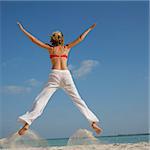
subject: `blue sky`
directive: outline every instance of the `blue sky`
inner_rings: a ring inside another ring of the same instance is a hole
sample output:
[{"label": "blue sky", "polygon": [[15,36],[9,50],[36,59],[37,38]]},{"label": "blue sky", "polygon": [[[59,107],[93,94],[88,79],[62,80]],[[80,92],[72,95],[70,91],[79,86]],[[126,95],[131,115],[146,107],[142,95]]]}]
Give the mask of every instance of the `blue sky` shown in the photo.
[{"label": "blue sky", "polygon": [[[75,39],[93,23],[97,23],[96,28],[90,32],[84,41],[71,50],[69,57],[68,65],[69,65],[79,92],[89,107],[100,119],[100,124],[104,130],[102,135],[142,133],[148,132],[148,41],[148,1],[121,2],[117,1],[77,2],[21,2],[1,2],[1,47],[1,86],[0,84],[1,104],[0,137],[5,137],[18,130],[21,126],[17,121],[18,116],[23,114],[30,109],[35,98],[42,89],[44,85],[47,81],[51,66],[49,58],[48,52],[34,44],[21,32],[16,23],[19,20],[26,29],[43,42],[49,42],[49,35],[54,31],[58,30],[62,31],[65,37],[65,44]],[[84,128],[91,130],[87,121],[70,99],[62,90],[58,90],[50,100],[43,114],[32,124],[31,128],[45,138],[51,138],[68,137],[74,133],[78,128]]]}]

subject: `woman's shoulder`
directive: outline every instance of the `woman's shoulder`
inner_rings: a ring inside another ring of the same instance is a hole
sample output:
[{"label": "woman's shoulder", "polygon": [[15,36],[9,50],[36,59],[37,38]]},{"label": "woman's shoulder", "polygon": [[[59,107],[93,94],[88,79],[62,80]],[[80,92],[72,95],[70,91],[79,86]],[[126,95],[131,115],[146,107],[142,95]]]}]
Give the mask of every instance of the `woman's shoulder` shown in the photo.
[{"label": "woman's shoulder", "polygon": [[51,52],[54,48],[54,46],[53,46],[48,43],[44,43],[49,46],[48,47],[47,49],[50,54]]},{"label": "woman's shoulder", "polygon": [[68,47],[68,45],[65,45],[63,46],[65,50],[69,50],[72,49]]}]

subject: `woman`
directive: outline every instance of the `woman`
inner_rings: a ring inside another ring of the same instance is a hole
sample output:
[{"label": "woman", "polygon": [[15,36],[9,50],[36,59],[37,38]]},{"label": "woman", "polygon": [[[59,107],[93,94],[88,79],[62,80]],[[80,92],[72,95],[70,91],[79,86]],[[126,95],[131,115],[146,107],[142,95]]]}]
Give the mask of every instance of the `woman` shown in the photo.
[{"label": "woman", "polygon": [[53,94],[58,88],[63,88],[66,93],[70,96],[74,103],[79,109],[81,112],[87,119],[90,123],[92,128],[94,129],[97,134],[98,134],[103,130],[96,124],[99,122],[98,118],[94,115],[81,98],[77,90],[73,80],[70,72],[68,69],[67,65],[68,55],[71,49],[72,48],[83,40],[86,36],[96,25],[97,24],[94,24],[82,34],[74,41],[66,45],[64,45],[64,37],[62,33],[60,32],[54,32],[51,37],[51,41],[50,39],[51,44],[46,44],[42,42],[36,38],[24,29],[22,25],[18,22],[18,24],[20,28],[27,37],[34,43],[41,47],[46,49],[49,53],[52,65],[52,69],[50,74],[49,75],[48,83],[46,84],[44,88],[41,92],[36,98],[33,105],[31,110],[23,115],[19,117],[18,121],[22,122],[24,125],[18,132],[19,135],[24,135],[27,130],[34,120],[41,115],[44,109],[50,98]]}]

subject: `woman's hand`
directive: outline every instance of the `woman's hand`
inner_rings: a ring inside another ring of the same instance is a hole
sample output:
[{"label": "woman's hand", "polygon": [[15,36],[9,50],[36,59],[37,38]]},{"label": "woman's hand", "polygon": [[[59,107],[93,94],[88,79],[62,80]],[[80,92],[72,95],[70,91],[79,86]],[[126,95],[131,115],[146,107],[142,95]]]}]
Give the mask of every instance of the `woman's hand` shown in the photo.
[{"label": "woman's hand", "polygon": [[82,41],[87,35],[96,25],[96,23],[95,23],[91,26],[84,32],[75,40],[72,42],[68,44],[67,45],[68,48],[72,48],[73,47]]},{"label": "woman's hand", "polygon": [[90,28],[91,29],[95,28],[96,24],[95,22]]},{"label": "woman's hand", "polygon": [[22,23],[17,22],[17,23],[19,27],[26,36],[34,43],[43,48],[45,48],[49,50],[53,48],[52,47],[42,42],[32,35],[32,34],[25,30],[21,24]]},{"label": "woman's hand", "polygon": [[21,23],[17,22],[18,25],[21,30],[24,30],[23,25],[22,27]]}]

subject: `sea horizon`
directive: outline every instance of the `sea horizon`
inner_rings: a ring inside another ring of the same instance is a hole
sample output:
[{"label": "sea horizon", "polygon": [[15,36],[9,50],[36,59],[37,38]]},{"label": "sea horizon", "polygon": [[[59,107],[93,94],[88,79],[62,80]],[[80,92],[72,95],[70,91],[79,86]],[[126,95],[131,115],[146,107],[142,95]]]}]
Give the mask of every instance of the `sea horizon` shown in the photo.
[{"label": "sea horizon", "polygon": [[[100,136],[102,135],[96,136],[95,135],[96,138],[103,137],[111,137],[124,136],[132,136],[145,135],[150,135],[150,133],[134,133],[136,134],[133,133],[129,134],[131,133],[127,134],[122,134],[108,135],[104,135]],[[57,137],[55,138],[44,138],[47,140],[54,140],[59,139],[57,140],[62,139],[68,139],[71,137]]]},{"label": "sea horizon", "polygon": [[[105,136],[107,135],[100,136],[96,136],[94,137],[98,143],[103,144],[125,144],[134,143],[132,144],[137,143],[142,143],[140,142],[150,143],[150,134],[148,133],[141,133],[139,134],[127,134],[113,135]],[[73,141],[78,141],[82,146],[82,142],[85,143],[83,142],[84,140],[88,143],[87,144],[91,143],[91,140],[93,143],[93,140],[88,137],[84,136],[82,137],[78,137],[78,136],[73,138],[71,137],[69,138],[61,138],[45,139],[48,143],[49,146],[65,146],[69,143],[67,142],[70,141],[70,138],[72,138],[71,140]],[[90,142],[87,142],[88,141]]]}]

